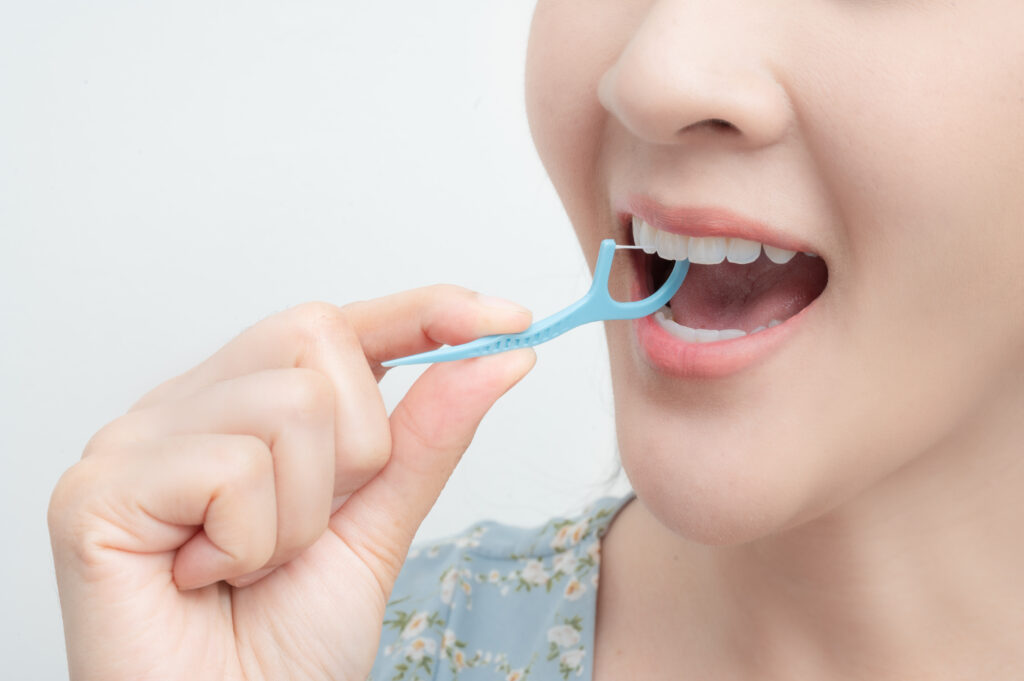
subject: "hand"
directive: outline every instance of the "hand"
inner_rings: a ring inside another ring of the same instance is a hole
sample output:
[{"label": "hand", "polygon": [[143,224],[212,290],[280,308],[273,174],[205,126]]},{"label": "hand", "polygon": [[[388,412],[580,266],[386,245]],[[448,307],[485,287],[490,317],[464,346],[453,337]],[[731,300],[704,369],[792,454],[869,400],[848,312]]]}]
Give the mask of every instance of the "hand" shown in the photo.
[{"label": "hand", "polygon": [[487,335],[523,331],[532,320],[524,308],[502,307],[456,286],[436,286],[340,307],[308,302],[257,323],[198,366],[154,389],[90,439],[80,460],[62,476],[53,493],[48,514],[72,680],[320,679],[365,681],[375,657],[386,603],[414,536],[492,404],[531,369],[536,357],[531,349],[431,366],[415,383],[388,417],[376,382],[385,374],[381,361]]}]

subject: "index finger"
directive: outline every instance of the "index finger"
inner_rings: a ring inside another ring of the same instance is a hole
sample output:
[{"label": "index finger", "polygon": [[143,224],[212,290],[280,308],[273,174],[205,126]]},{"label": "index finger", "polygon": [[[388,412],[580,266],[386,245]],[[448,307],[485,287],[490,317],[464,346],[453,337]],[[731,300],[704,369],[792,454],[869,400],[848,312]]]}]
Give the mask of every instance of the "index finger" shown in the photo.
[{"label": "index finger", "polygon": [[[431,350],[443,344],[459,344],[488,334],[517,332],[527,329],[533,317],[529,311],[513,303],[483,296],[464,288],[451,285],[435,285],[341,306],[319,301],[301,304],[260,321],[245,330],[199,365],[159,385],[134,404],[130,411],[165,401],[183,398],[217,382],[268,369],[304,367],[322,371],[338,385],[343,376],[353,370],[353,363],[362,365],[378,381],[385,372],[379,362],[395,357]],[[344,364],[349,371],[339,371]]]}]

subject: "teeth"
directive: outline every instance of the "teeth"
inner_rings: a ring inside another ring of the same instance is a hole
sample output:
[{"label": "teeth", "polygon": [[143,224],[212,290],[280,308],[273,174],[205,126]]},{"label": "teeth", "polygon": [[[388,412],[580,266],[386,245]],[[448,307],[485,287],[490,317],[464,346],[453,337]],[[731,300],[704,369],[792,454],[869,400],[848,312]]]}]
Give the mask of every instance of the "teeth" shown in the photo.
[{"label": "teeth", "polygon": [[633,215],[633,229],[634,243],[642,248],[648,255],[656,253],[656,237],[655,230],[649,224]]},{"label": "teeth", "polygon": [[780,324],[779,320],[771,320],[767,326],[759,326],[748,333],[739,329],[726,329],[722,330],[708,329],[695,329],[675,322],[671,316],[671,311],[667,306],[656,312],[654,316],[660,326],[672,335],[688,343],[704,343],[737,338],[755,334]]},{"label": "teeth", "polygon": [[775,264],[784,264],[793,258],[796,252],[789,250],[766,245],[764,245],[764,250],[767,257]]},{"label": "teeth", "polygon": [[[719,264],[725,260],[737,264],[750,264],[758,259],[762,248],[769,259],[776,264],[785,264],[795,256],[796,252],[740,238],[712,237],[691,237],[656,229],[636,216],[632,216],[633,242],[648,254],[656,254],[663,259],[676,260],[688,259],[695,264]],[[817,257],[814,253],[804,252],[808,256]]]},{"label": "teeth", "polygon": [[736,238],[730,238],[728,241],[727,258],[730,262],[738,264],[748,264],[754,262],[760,256],[761,246],[759,242]]},{"label": "teeth", "polygon": [[722,237],[690,237],[688,247],[689,259],[691,263],[698,264],[716,264],[720,263],[725,259],[727,246],[727,239]]},{"label": "teeth", "polygon": [[697,343],[704,343],[718,341],[720,334],[719,330],[694,329]]},{"label": "teeth", "polygon": [[687,250],[686,237],[663,231],[657,231],[656,239],[657,253],[661,258],[668,260],[682,260],[687,258]]},{"label": "teeth", "polygon": [[656,253],[656,237],[655,230],[650,225],[642,222],[640,232],[641,241],[639,243],[643,245],[643,250],[648,254],[652,254]]},{"label": "teeth", "polygon": [[659,255],[663,258],[673,260],[682,260],[690,258],[689,243],[689,238],[682,235],[670,234],[670,246],[668,250],[663,253],[659,250]]},{"label": "teeth", "polygon": [[663,308],[654,315],[656,320],[660,326],[672,335],[688,343],[695,343],[697,341],[694,329],[684,325],[681,325],[673,321],[668,313],[666,313],[667,308]]}]

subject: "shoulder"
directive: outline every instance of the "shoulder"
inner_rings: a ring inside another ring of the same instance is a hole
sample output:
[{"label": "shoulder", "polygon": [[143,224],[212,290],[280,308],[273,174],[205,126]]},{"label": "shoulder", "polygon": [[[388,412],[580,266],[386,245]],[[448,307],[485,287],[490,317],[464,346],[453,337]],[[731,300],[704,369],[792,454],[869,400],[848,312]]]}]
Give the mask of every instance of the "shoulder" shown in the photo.
[{"label": "shoulder", "polygon": [[590,645],[600,559],[600,541],[618,510],[633,496],[632,492],[622,497],[602,497],[574,516],[553,518],[538,527],[520,527],[484,520],[446,538],[413,544],[386,607],[381,639],[371,678],[375,681],[423,681],[436,678],[483,679],[524,679],[541,664],[554,665],[553,670],[580,674]]}]

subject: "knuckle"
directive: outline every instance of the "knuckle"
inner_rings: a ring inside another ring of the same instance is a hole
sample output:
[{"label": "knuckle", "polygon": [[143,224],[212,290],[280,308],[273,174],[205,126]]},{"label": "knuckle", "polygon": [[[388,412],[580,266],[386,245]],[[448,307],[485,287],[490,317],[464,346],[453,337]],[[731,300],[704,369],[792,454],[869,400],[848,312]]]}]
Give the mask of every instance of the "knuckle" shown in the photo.
[{"label": "knuckle", "polygon": [[126,426],[127,416],[121,416],[105,425],[92,435],[83,448],[81,458],[85,459],[96,454],[110,453],[123,447],[129,440],[129,430]]},{"label": "knuckle", "polygon": [[228,469],[230,478],[234,484],[250,486],[264,482],[268,477],[272,477],[274,473],[272,455],[266,442],[254,435],[239,435],[231,447],[225,448],[222,452],[223,461]]},{"label": "knuckle", "polygon": [[309,321],[324,317],[329,317],[340,312],[340,308],[334,304],[324,301],[318,300],[303,302],[292,309],[300,320]]},{"label": "knuckle", "polygon": [[295,332],[302,347],[307,350],[322,345],[326,342],[335,342],[339,339],[349,340],[355,337],[355,333],[351,323],[344,310],[336,305],[321,301],[312,301],[300,305],[295,308]]},{"label": "knuckle", "polygon": [[90,512],[86,509],[90,502],[96,502],[97,488],[105,475],[101,467],[89,461],[79,461],[63,473],[51,493],[47,510],[47,523],[55,558],[58,553],[64,556],[73,555],[78,562],[86,565],[91,561],[87,548],[96,532],[95,523],[90,520]]},{"label": "knuckle", "polygon": [[301,367],[289,370],[283,375],[279,396],[286,408],[292,415],[303,420],[320,420],[332,418],[335,404],[334,388],[329,378],[315,370]]},{"label": "knuckle", "polygon": [[60,477],[50,495],[47,512],[47,521],[51,536],[55,536],[58,529],[64,525],[72,510],[81,498],[82,494],[81,464],[76,464],[66,470]]},{"label": "knuckle", "polygon": [[378,429],[373,433],[368,429],[359,433],[360,441],[355,443],[345,461],[345,474],[353,476],[372,476],[381,470],[390,461],[392,446],[391,438],[389,429]]}]

